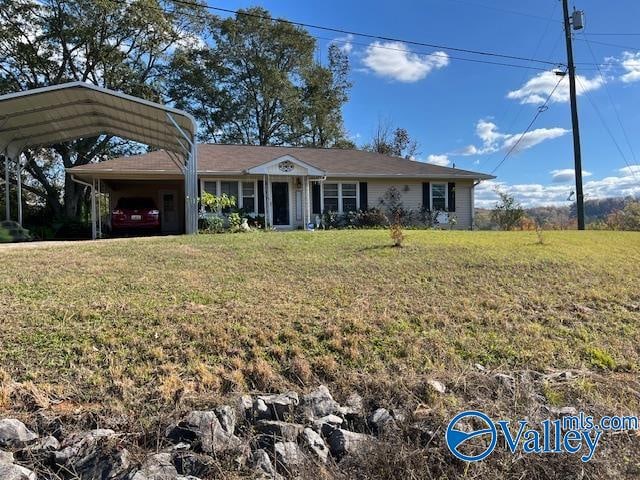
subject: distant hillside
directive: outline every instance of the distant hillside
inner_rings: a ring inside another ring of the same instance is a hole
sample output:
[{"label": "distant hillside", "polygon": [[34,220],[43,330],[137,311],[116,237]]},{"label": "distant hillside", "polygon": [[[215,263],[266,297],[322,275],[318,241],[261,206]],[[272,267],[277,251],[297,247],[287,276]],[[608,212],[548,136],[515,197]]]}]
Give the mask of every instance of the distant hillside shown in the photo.
[{"label": "distant hillside", "polygon": [[[552,206],[524,208],[526,215],[537,223],[541,225],[553,226],[555,228],[572,228],[576,220],[576,206],[573,204],[569,206]],[[608,215],[621,211],[628,203],[639,200],[632,197],[618,198],[611,198],[588,200],[585,201],[585,219],[587,224],[601,222],[605,221]],[[491,220],[491,209],[476,209],[476,224],[479,229],[494,229],[496,227]]]}]

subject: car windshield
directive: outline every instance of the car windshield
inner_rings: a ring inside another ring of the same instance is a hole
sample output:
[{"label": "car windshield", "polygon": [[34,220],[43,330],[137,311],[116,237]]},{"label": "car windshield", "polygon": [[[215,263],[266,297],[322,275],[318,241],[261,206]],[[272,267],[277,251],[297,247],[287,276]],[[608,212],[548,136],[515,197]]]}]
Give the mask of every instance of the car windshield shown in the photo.
[{"label": "car windshield", "polygon": [[125,197],[118,200],[116,208],[121,209],[129,210],[134,209],[155,209],[155,205],[154,201],[150,198],[145,198]]}]

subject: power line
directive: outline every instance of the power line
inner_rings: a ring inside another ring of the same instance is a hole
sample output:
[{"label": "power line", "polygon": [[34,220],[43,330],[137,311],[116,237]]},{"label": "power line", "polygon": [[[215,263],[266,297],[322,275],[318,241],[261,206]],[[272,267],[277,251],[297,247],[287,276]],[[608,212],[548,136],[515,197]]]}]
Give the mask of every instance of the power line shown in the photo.
[{"label": "power line", "polygon": [[[587,34],[583,33],[584,38],[577,37],[576,39],[585,42],[589,41],[593,44],[603,45],[604,46],[608,46],[630,50],[636,51],[640,51],[640,47],[633,46],[629,46],[618,44],[593,40],[588,40],[587,38]],[[594,60],[595,62],[595,57]]]},{"label": "power line", "polygon": [[640,36],[640,33],[603,33],[599,32],[597,33],[589,33],[589,35],[596,36]]},{"label": "power line", "polygon": [[[440,57],[460,61],[497,66],[516,68],[537,71],[548,71],[548,68],[494,61],[455,56],[450,54],[434,52],[427,53],[406,48],[397,48],[384,45],[373,45],[348,39],[330,38],[314,35],[309,32],[304,33],[315,39],[336,43],[351,44],[386,50],[397,51],[407,53],[411,53],[422,56]],[[149,7],[167,14],[172,14],[176,13],[158,6],[149,5]],[[206,19],[201,15],[188,12],[183,12],[181,14],[200,19]],[[275,19],[264,16],[260,16],[261,18],[268,19],[272,21],[278,21],[289,22],[282,19]],[[198,5],[182,1],[174,0],[175,3],[188,4],[193,6]],[[126,0],[111,0],[120,4],[127,5]],[[564,65],[547,62],[551,65],[556,65],[561,68]]]},{"label": "power line", "polygon": [[591,105],[596,112],[603,126],[607,132],[619,153],[625,163],[636,180],[637,180],[634,170],[631,166],[627,160],[625,155],[616,139],[608,125],[605,120],[600,110],[595,103],[592,98],[590,92],[586,91],[584,86],[578,77],[577,79],[578,83],[579,83],[583,89],[588,100]]},{"label": "power line", "polygon": [[276,22],[308,28],[321,30],[344,35],[350,35],[389,42],[399,42],[411,45],[447,50],[483,56],[487,56],[520,61],[544,64],[552,66],[562,65],[561,63],[550,61],[497,53],[495,52],[476,50],[417,41],[403,39],[353,31],[334,27],[330,27],[278,18],[273,18],[269,16],[237,10],[230,9],[208,5],[201,5],[197,3],[186,0],[172,0],[176,3],[184,5],[202,8],[203,7],[215,11],[237,15],[251,17]]},{"label": "power line", "polygon": [[[617,107],[612,97],[605,78],[600,68],[598,66],[598,70],[606,93],[610,103],[615,113],[619,125],[633,158],[635,164],[637,164],[637,159],[633,148]],[[602,116],[589,96],[588,97],[590,101],[596,110],[603,124],[613,140],[625,163],[629,168],[633,176],[637,180],[634,170],[627,160],[611,131],[606,125]],[[592,57],[595,62],[595,55],[589,41],[585,38],[587,45]],[[580,83],[583,89],[586,93],[581,81]]]},{"label": "power line", "polygon": [[466,4],[495,11],[515,15],[547,21],[548,23],[549,19],[548,18],[541,16],[519,11],[506,9],[502,8],[479,3],[474,1],[464,0],[448,0],[454,2]]},{"label": "power line", "polygon": [[[532,56],[536,56],[547,33],[551,24],[551,22],[555,14],[558,7],[558,3],[554,1],[554,6],[550,16],[546,18],[547,22],[545,28],[536,45],[534,52]],[[526,104],[521,103],[515,115],[510,122],[506,130],[507,132],[511,131],[513,127],[516,123],[523,111]],[[504,107],[502,117],[508,110],[512,104],[510,101],[505,109]],[[551,54],[548,56],[552,56],[559,42],[557,40],[554,45]],[[524,83],[526,79],[526,75],[523,75],[519,83],[520,84]]]},{"label": "power line", "polygon": [[380,49],[410,53],[427,57],[438,57],[462,61],[484,64],[517,68],[529,70],[542,71],[548,71],[548,68],[537,67],[524,65],[475,59],[455,56],[448,54],[439,54],[436,52],[431,53],[418,51],[410,49],[397,48],[380,45],[373,46],[363,42],[359,42],[347,39],[337,39],[317,36],[309,34],[314,38],[332,43],[350,44]]},{"label": "power line", "polygon": [[538,109],[536,113],[524,132],[520,135],[518,139],[511,147],[500,162],[496,166],[491,172],[491,174],[495,173],[516,149],[526,135],[530,130],[541,113],[542,113],[548,109],[548,104],[562,81],[565,78],[566,74],[563,74],[557,83],[554,87],[545,101]]}]

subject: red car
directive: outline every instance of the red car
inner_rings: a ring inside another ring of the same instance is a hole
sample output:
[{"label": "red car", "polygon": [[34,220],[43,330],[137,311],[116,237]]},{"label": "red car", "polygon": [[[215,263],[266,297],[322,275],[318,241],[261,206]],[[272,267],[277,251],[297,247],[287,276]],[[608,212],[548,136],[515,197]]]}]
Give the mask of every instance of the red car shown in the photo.
[{"label": "red car", "polygon": [[122,197],[118,201],[116,206],[111,215],[111,227],[113,232],[120,232],[128,230],[145,230],[149,231],[156,230],[160,231],[160,213],[155,204],[152,198]]}]

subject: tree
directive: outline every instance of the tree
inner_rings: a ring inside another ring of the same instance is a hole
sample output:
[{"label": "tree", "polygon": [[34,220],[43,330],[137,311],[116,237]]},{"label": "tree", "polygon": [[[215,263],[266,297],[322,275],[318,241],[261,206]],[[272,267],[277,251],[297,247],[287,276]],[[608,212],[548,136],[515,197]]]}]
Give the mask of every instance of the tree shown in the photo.
[{"label": "tree", "polygon": [[502,191],[498,190],[495,192],[499,195],[500,199],[496,204],[491,215],[493,221],[503,230],[511,230],[518,226],[524,215],[524,211],[519,203],[515,200],[514,196]]},{"label": "tree", "polygon": [[187,52],[177,52],[167,70],[167,97],[180,107],[192,113],[201,123],[200,138],[207,141],[265,145],[309,145],[317,147],[344,145],[342,107],[348,99],[349,79],[349,61],[335,45],[329,48],[329,63],[327,67],[314,62],[315,40],[303,29],[288,23],[271,20],[269,12],[259,7],[240,11],[234,18],[213,19],[208,26],[212,45]]},{"label": "tree", "polygon": [[640,231],[640,201],[629,201],[622,210],[610,214],[607,218],[607,224],[612,230]]},{"label": "tree", "polygon": [[349,67],[348,58],[337,45],[333,44],[329,47],[329,63],[328,68],[318,64],[312,65],[304,74],[303,100],[305,111],[304,127],[307,139],[302,143],[314,147],[325,147],[336,146],[343,149],[346,142],[342,117],[342,108],[348,99],[348,91],[352,84],[348,81]]},{"label": "tree", "polygon": [[226,142],[264,145],[275,144],[290,144],[301,129],[300,123],[303,116],[303,107],[300,91],[305,71],[312,66],[315,41],[304,29],[285,22],[273,22],[267,10],[257,7],[241,11],[233,18],[212,21],[210,34],[222,60],[226,73],[223,85],[231,97],[229,122],[224,124],[222,138]]},{"label": "tree", "polygon": [[[83,81],[153,100],[159,100],[160,94],[158,73],[177,43],[196,35],[199,28],[193,13],[202,11],[199,7],[167,0],[0,0],[0,93],[14,92],[73,81]],[[79,216],[80,202],[87,188],[73,182],[63,169],[99,160],[109,153],[120,153],[127,145],[108,136],[102,136],[57,144],[49,149],[27,150],[26,154],[25,183],[30,190],[45,200],[55,215]]]},{"label": "tree", "polygon": [[363,146],[364,149],[387,155],[391,155],[411,159],[415,158],[418,153],[419,145],[417,141],[411,138],[407,130],[399,127],[393,129],[388,121],[379,121],[372,139],[370,143]]},{"label": "tree", "polygon": [[199,128],[198,136],[200,141],[217,143],[224,140],[224,126],[232,122],[232,97],[224,86],[229,71],[224,67],[224,62],[217,50],[204,46],[203,48],[182,50],[176,51],[170,62],[165,69],[164,77],[166,81],[165,96],[175,107],[188,111],[198,120]]}]

